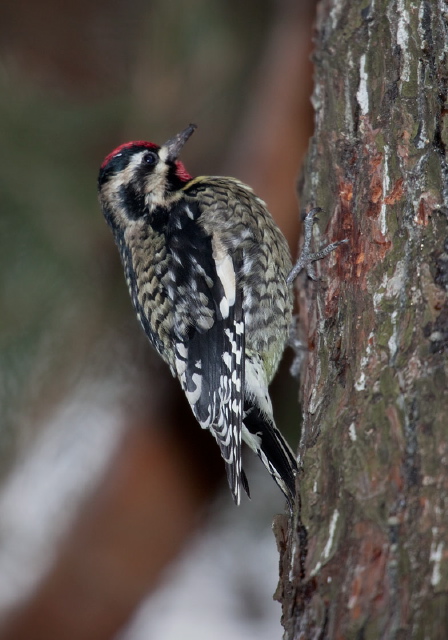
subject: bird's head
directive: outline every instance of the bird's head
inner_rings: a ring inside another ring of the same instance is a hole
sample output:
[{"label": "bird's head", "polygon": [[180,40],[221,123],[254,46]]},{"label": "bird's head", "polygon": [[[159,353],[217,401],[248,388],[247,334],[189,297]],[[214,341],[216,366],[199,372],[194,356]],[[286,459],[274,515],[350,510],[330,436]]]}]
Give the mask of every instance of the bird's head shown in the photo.
[{"label": "bird's head", "polygon": [[98,180],[99,198],[106,220],[115,229],[124,229],[130,222],[151,214],[154,209],[168,203],[171,196],[192,178],[178,159],[181,150],[188,139],[196,129],[196,125],[191,124],[186,128],[161,146],[145,141],[133,141],[121,145],[107,155],[101,166]]}]

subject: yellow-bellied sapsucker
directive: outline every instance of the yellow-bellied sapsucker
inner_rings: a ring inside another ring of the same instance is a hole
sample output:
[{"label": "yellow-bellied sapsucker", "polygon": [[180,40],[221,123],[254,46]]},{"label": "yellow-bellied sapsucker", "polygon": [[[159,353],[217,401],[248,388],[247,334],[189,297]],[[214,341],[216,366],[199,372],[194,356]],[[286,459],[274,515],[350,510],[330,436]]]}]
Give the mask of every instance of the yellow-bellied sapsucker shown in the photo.
[{"label": "yellow-bellied sapsucker", "polygon": [[[119,147],[105,158],[99,173],[99,199],[105,217],[112,230],[121,256],[132,301],[147,337],[178,378],[201,428],[209,429],[219,445],[226,467],[228,480],[235,502],[239,504],[241,483],[249,494],[247,480],[241,466],[241,438],[255,451],[291,504],[295,493],[296,458],[275,425],[268,386],[276,371],[288,337],[293,303],[290,253],[286,241],[263,203],[249,187],[233,178],[203,177],[192,178],[178,159],[181,149],[196,127],[192,125],[161,146],[143,141],[130,142]],[[305,264],[323,256],[311,253]]]}]

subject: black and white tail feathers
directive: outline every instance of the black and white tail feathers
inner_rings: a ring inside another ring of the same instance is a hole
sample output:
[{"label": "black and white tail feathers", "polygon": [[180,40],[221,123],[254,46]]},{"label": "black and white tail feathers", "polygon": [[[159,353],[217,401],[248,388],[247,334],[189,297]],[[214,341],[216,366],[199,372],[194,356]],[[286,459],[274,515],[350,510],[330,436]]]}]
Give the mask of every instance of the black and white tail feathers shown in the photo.
[{"label": "black and white tail feathers", "polygon": [[290,508],[293,507],[295,495],[295,476],[297,472],[297,464],[296,459],[292,451],[273,421],[266,417],[258,407],[246,400],[245,405],[243,432],[243,439],[258,456],[287,499]]}]

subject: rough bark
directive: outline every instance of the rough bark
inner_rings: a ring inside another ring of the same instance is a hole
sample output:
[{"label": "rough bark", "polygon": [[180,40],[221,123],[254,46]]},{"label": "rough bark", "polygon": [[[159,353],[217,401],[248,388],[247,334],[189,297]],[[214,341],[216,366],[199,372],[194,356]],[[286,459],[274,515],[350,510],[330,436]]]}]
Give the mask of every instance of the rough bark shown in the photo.
[{"label": "rough bark", "polygon": [[324,0],[319,9],[315,59],[316,71],[314,99],[316,126],[304,172],[302,202],[327,210],[318,225],[330,241],[347,237],[350,241],[318,266],[320,282],[301,283],[301,306],[309,350],[302,386],[303,423],[299,454],[301,464],[299,499],[293,525],[277,520],[276,533],[281,553],[281,574],[277,597],[282,601],[285,638],[441,639],[448,637],[448,259],[448,175],[444,148],[448,140],[447,98],[447,5],[440,1],[352,2],[348,0]]}]

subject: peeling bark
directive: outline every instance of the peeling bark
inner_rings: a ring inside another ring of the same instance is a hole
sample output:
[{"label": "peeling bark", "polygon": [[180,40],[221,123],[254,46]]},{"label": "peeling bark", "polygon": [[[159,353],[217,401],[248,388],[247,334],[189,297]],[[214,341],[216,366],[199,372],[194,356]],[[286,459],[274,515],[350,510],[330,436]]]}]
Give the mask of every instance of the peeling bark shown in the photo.
[{"label": "peeling bark", "polygon": [[282,602],[285,638],[444,639],[448,636],[448,177],[445,149],[448,139],[447,91],[448,83],[447,59],[448,45],[447,5],[441,1],[401,0],[388,3],[354,3],[349,0],[324,0],[319,9],[315,58],[316,82],[313,99],[316,112],[316,126],[305,167],[301,201],[325,209],[319,225],[328,240],[350,239],[318,267],[321,282],[301,282],[302,319],[310,352],[302,386],[303,423],[300,447],[300,494],[292,528],[278,519],[275,532],[281,553],[281,575],[276,597]]}]

